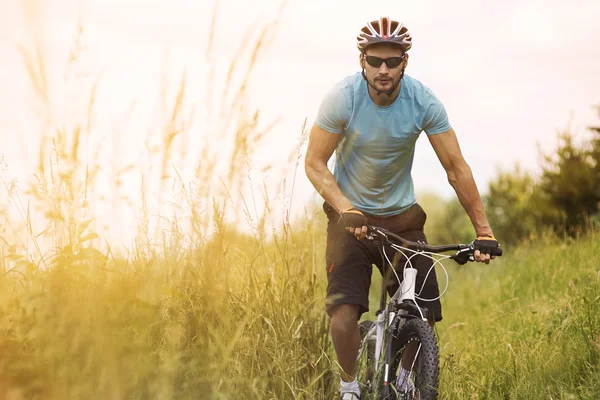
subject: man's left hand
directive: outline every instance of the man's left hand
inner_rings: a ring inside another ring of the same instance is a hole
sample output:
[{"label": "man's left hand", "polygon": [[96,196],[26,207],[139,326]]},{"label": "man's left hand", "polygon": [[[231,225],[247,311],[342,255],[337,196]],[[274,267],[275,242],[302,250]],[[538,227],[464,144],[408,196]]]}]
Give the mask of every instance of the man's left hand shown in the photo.
[{"label": "man's left hand", "polygon": [[500,255],[499,250],[500,245],[496,239],[494,238],[493,234],[480,234],[474,242],[474,246],[475,250],[473,255],[476,262],[483,262],[487,264],[492,260],[496,258],[496,255]]}]

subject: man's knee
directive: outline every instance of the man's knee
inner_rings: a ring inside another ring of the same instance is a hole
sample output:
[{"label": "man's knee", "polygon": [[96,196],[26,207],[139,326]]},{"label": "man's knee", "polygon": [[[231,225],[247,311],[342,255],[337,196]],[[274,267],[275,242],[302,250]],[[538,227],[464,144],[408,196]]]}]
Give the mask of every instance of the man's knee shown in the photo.
[{"label": "man's knee", "polygon": [[359,310],[359,305],[355,304],[340,304],[333,309],[331,313],[331,330],[338,332],[345,332],[352,329],[357,326]]}]

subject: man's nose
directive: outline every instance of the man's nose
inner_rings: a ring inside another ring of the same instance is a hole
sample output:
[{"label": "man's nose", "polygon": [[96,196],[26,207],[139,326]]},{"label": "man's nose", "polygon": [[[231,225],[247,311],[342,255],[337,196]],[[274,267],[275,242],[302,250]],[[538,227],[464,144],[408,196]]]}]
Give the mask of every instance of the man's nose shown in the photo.
[{"label": "man's nose", "polygon": [[389,70],[386,63],[384,61],[379,68],[379,73],[384,75],[389,73]]}]

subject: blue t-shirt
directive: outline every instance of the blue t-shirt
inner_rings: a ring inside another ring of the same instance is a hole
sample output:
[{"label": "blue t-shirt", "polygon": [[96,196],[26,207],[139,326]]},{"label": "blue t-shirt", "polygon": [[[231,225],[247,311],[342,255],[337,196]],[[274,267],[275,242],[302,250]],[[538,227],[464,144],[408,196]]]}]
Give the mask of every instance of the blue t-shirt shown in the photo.
[{"label": "blue t-shirt", "polygon": [[427,87],[417,80],[405,75],[403,79],[400,94],[393,104],[382,107],[375,104],[369,96],[367,85],[360,72],[347,77],[335,84],[322,101],[315,121],[318,126],[329,132],[342,135],[336,149],[336,162],[333,174],[342,192],[356,208],[369,214],[386,217],[401,213],[416,202],[411,172],[415,150],[416,141],[423,130],[429,135],[445,132],[451,128],[446,111],[443,105]]}]

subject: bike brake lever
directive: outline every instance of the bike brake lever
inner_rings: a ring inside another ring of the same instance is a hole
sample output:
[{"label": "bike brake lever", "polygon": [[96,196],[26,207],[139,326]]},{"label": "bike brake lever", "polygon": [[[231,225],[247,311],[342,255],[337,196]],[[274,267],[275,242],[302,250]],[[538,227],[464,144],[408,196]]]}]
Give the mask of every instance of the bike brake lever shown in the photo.
[{"label": "bike brake lever", "polygon": [[472,243],[470,246],[458,251],[455,255],[451,256],[451,258],[459,264],[462,265],[466,264],[469,261],[473,262],[474,260],[475,262],[473,253],[474,247]]},{"label": "bike brake lever", "polygon": [[386,234],[378,229],[370,229],[367,235],[365,236],[370,240],[375,240],[377,235],[378,240],[379,238],[382,243],[387,243],[389,242],[388,237]]}]

